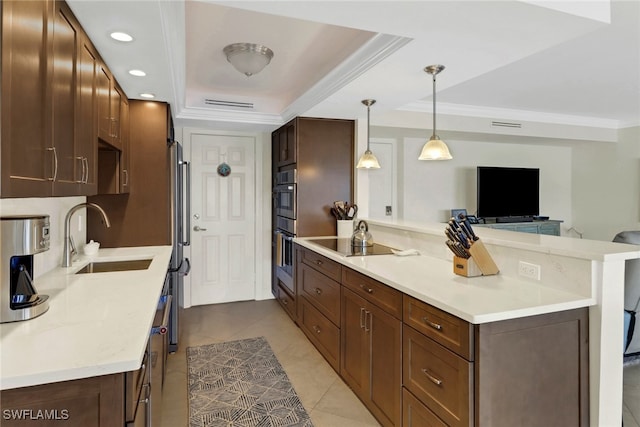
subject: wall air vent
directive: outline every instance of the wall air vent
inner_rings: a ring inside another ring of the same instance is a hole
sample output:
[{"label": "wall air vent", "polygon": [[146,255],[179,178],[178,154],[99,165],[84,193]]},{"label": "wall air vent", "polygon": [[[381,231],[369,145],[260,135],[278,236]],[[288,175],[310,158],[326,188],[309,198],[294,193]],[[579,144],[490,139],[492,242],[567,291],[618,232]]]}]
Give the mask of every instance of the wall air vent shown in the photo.
[{"label": "wall air vent", "polygon": [[522,128],[522,124],[520,123],[510,122],[492,121],[491,124],[492,127],[498,127],[517,128]]},{"label": "wall air vent", "polygon": [[205,99],[204,102],[206,105],[210,105],[222,107],[228,107],[248,109],[254,109],[254,103],[221,100],[209,99]]}]

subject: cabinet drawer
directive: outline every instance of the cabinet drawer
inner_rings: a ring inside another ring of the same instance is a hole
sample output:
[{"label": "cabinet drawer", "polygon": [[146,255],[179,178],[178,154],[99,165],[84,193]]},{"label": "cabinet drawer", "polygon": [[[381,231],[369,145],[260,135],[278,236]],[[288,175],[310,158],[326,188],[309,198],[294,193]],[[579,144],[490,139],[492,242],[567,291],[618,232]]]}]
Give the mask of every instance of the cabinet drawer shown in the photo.
[{"label": "cabinet drawer", "polygon": [[139,400],[144,400],[144,396],[141,395],[143,387],[148,387],[149,379],[149,354],[147,350],[144,355],[140,369],[127,372],[125,376],[125,394],[126,398],[125,409],[125,420],[129,422],[133,421],[136,415]]},{"label": "cabinet drawer", "polygon": [[336,281],[340,281],[341,275],[341,264],[310,250],[300,247],[298,253],[298,261],[308,265]]},{"label": "cabinet drawer", "polygon": [[326,359],[336,372],[339,372],[340,350],[340,329],[336,326],[323,315],[303,296],[300,300],[300,308],[299,325],[305,334],[318,350]]},{"label": "cabinet drawer", "polygon": [[340,284],[331,279],[305,264],[300,264],[297,274],[298,286],[299,293],[305,296],[308,300],[311,303],[336,325],[340,325]]},{"label": "cabinet drawer", "polygon": [[472,425],[473,417],[471,413],[473,406],[473,364],[467,361],[411,328],[405,325],[403,329],[403,384],[410,391],[449,426],[467,426]]},{"label": "cabinet drawer", "polygon": [[404,323],[414,328],[449,349],[468,360],[474,361],[473,348],[473,325],[459,318],[421,301],[404,294]]},{"label": "cabinet drawer", "polygon": [[446,427],[448,426],[421,402],[407,390],[403,388],[403,427]]},{"label": "cabinet drawer", "polygon": [[356,293],[384,310],[398,319],[402,319],[402,293],[388,286],[369,277],[350,269],[344,267],[342,275],[342,284]]},{"label": "cabinet drawer", "polygon": [[279,282],[277,288],[277,298],[281,305],[293,320],[296,321],[296,314],[295,299],[291,296],[283,288],[284,285]]}]

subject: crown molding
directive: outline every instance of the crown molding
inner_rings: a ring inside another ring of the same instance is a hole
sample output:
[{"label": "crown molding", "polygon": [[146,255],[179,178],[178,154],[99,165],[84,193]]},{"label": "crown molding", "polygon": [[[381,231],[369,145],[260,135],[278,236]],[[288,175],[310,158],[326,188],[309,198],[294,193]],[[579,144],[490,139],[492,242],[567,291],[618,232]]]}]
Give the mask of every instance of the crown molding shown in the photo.
[{"label": "crown molding", "polygon": [[374,36],[364,45],[339,65],[331,71],[317,83],[283,110],[281,114],[285,122],[309,110],[354,80],[412,40],[409,38],[378,33]]},{"label": "crown molding", "polygon": [[[442,103],[439,102],[437,106],[437,112],[443,114],[455,116],[462,116],[505,120],[510,120],[578,126],[594,127],[608,129],[617,129],[630,126],[623,126],[622,122],[618,120],[550,113],[537,111],[520,110],[499,108],[460,104]],[[417,101],[398,108],[400,111],[423,112],[433,113],[432,101]]]},{"label": "crown molding", "polygon": [[201,120],[216,121],[262,125],[273,126],[278,126],[284,123],[281,115],[241,111],[236,111],[194,107],[182,108],[176,116],[177,119],[186,120]]}]

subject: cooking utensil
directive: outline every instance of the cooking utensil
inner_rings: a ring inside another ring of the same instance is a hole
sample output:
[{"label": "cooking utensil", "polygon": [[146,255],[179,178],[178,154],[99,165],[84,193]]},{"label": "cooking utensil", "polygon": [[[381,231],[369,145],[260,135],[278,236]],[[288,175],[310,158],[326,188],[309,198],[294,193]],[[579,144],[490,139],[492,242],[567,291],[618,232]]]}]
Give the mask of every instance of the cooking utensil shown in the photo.
[{"label": "cooking utensil", "polygon": [[368,223],[364,220],[360,220],[352,236],[352,247],[368,247],[373,246],[373,239],[371,234],[368,230]]}]

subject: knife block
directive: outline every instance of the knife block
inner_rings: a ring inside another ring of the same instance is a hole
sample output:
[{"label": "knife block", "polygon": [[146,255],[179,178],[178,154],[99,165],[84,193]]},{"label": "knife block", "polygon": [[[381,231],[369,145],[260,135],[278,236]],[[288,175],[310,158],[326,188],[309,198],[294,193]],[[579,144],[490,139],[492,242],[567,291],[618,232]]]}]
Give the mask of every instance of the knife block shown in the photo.
[{"label": "knife block", "polygon": [[472,256],[467,259],[455,256],[454,255],[453,269],[454,273],[466,277],[475,277],[483,275],[493,275],[498,274],[499,270],[493,259],[481,240],[476,240],[467,251]]}]

